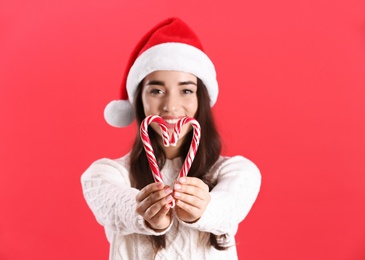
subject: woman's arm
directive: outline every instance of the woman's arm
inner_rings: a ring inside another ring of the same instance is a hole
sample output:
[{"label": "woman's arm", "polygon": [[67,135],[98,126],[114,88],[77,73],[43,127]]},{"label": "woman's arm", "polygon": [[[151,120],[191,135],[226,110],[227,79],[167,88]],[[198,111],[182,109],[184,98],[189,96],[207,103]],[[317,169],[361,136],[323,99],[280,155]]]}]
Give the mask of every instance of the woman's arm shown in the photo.
[{"label": "woman's arm", "polygon": [[210,191],[210,201],[205,210],[201,218],[196,222],[191,224],[183,222],[183,224],[200,230],[218,235],[229,233],[236,233],[239,224],[246,216],[249,212],[257,197],[261,183],[261,175],[259,170],[253,162],[241,156],[237,156],[230,158],[224,158],[213,175],[217,177],[217,185]]},{"label": "woman's arm", "polygon": [[[81,176],[81,181],[84,197],[88,205],[99,223],[109,230],[118,235],[125,235],[135,233],[150,235],[156,235],[163,234],[154,231],[146,225],[144,220],[136,211],[136,197],[140,190],[131,187],[127,169],[117,162],[109,159],[100,159],[92,164]],[[167,232],[168,229],[163,232]]]}]

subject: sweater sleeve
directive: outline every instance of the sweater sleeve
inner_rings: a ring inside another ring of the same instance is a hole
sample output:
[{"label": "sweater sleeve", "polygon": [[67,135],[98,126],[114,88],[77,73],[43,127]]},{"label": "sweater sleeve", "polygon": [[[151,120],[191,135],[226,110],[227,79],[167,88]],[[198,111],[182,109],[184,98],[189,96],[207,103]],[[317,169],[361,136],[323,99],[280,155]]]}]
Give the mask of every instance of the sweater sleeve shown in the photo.
[{"label": "sweater sleeve", "polygon": [[148,235],[160,235],[168,231],[168,229],[162,233],[158,233],[146,226],[144,220],[140,215],[136,213],[136,195],[140,191],[130,186],[129,174],[127,170],[122,164],[110,159],[100,159],[92,164],[81,176],[81,182],[84,198],[99,224],[103,225],[107,232],[111,232],[117,235],[127,235],[132,233],[136,233]]},{"label": "sweater sleeve", "polygon": [[183,224],[199,230],[201,231],[210,232],[216,235],[227,234],[235,235],[237,231],[239,223],[246,217],[253,205],[258,195],[261,183],[261,175],[259,170],[253,162],[241,156],[237,156],[224,160],[217,169],[214,175],[217,175],[217,185],[210,191],[211,199],[203,215],[197,222],[190,224],[182,222]]}]

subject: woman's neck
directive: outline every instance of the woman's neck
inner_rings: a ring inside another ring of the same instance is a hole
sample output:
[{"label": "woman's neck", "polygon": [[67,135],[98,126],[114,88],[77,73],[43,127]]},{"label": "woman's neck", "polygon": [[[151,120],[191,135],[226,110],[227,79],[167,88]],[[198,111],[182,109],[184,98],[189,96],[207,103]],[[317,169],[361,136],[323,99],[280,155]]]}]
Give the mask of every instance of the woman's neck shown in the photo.
[{"label": "woman's neck", "polygon": [[161,144],[162,145],[167,159],[173,159],[179,157],[180,157],[181,153],[180,148],[181,150],[181,145],[183,144],[185,136],[184,136],[180,139],[179,139],[176,145],[177,146],[169,146],[167,147],[163,146],[162,141]]},{"label": "woman's neck", "polygon": [[165,154],[167,159],[173,159],[177,157],[179,157],[179,147],[177,146],[170,146],[168,147],[164,147]]}]

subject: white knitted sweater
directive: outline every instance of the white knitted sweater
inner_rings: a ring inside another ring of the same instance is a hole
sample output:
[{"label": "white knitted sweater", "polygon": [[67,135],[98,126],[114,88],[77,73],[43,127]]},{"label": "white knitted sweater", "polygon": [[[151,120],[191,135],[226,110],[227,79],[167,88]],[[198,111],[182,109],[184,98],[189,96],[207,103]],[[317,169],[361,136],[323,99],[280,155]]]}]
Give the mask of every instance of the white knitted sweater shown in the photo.
[{"label": "white knitted sweater", "polygon": [[[237,255],[234,237],[238,229],[238,225],[247,215],[256,199],[260,188],[261,176],[257,167],[249,160],[241,156],[231,157],[220,157],[210,173],[217,180],[217,184],[210,193],[211,200],[203,215],[197,222],[190,224],[181,221],[175,215],[169,228],[162,233],[157,233],[146,226],[142,217],[136,213],[136,194],[140,191],[131,187],[128,173],[129,169],[128,161],[129,154],[117,160],[101,159],[95,162],[85,171],[81,177],[83,193],[87,203],[99,223],[104,226],[107,238],[110,244],[110,260],[117,260],[124,259],[128,260],[169,259],[175,260],[186,259],[190,260],[195,259],[223,259],[227,260],[237,259]],[[183,160],[178,159],[168,160],[161,171],[166,184],[171,185],[178,175]],[[228,234],[231,246],[228,250],[220,251],[208,245],[210,232],[217,235]],[[166,233],[166,248],[159,251],[156,256],[147,235],[160,235]]]}]

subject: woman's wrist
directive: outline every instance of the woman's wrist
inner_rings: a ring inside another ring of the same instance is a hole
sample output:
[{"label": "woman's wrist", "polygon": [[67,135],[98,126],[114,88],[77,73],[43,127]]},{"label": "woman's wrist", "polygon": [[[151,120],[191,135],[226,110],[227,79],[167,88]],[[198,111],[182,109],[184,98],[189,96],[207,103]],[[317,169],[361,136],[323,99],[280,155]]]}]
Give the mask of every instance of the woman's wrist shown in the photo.
[{"label": "woman's wrist", "polygon": [[164,232],[169,226],[168,226],[164,228],[156,228],[152,226],[149,222],[145,220],[145,225],[149,228],[158,233]]}]

